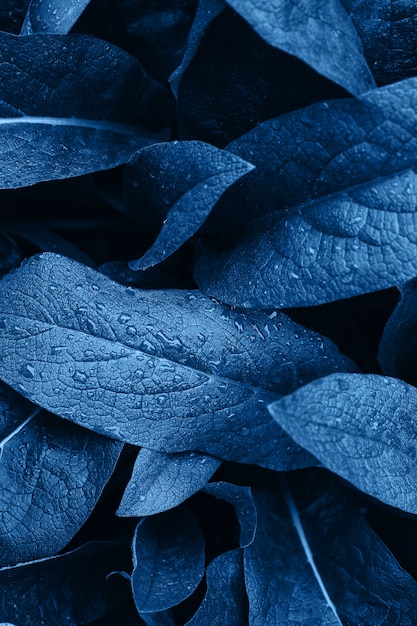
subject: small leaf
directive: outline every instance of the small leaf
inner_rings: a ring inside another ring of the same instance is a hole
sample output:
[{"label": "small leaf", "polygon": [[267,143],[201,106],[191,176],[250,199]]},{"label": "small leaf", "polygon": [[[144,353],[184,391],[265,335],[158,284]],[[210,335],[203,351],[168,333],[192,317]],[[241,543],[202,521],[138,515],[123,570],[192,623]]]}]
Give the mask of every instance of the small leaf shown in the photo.
[{"label": "small leaf", "polygon": [[160,128],[169,121],[165,114],[169,101],[167,93],[156,83],[146,76],[139,62],[121,50],[103,41],[84,35],[33,35],[22,38],[0,32],[0,76],[3,86],[0,107],[0,136],[3,148],[0,157],[0,189],[13,189],[47,180],[67,178],[114,167],[123,163],[138,149],[152,142],[167,138],[167,131]]},{"label": "small leaf", "polygon": [[221,461],[213,457],[192,452],[168,454],[142,448],[139,452],[130,480],[124,492],[117,514],[121,516],[142,516],[153,515],[177,506],[204,487],[220,465]]},{"label": "small leaf", "polygon": [[[0,282],[0,377],[22,394],[54,413],[107,436],[163,452],[197,451],[246,463],[256,463],[277,469],[285,469],[315,464],[315,460],[293,443],[269,415],[266,405],[304,382],[335,371],[357,369],[350,361],[339,353],[332,342],[296,324],[283,314],[254,311],[247,315],[220,305],[196,291],[165,291],[139,290],[123,287],[97,272],[70,259],[47,253],[32,258]],[[21,374],[29,367],[34,376]]]},{"label": "small leaf", "polygon": [[130,159],[125,171],[125,191],[127,211],[130,216],[140,221],[148,219],[162,223],[162,228],[154,244],[140,260],[131,261],[129,265],[132,270],[142,270],[161,262],[178,249],[184,243],[197,232],[224,191],[245,174],[253,169],[252,165],[236,156],[199,141],[158,143],[141,150]]},{"label": "small leaf", "polygon": [[[1,386],[1,399],[3,416],[0,449],[0,561],[3,566],[52,555],[65,547],[84,523],[92,511],[116,464],[121,448],[120,444],[73,425],[65,423],[33,406],[28,411],[17,394]],[[28,368],[24,373],[30,377],[32,371]]]},{"label": "small leaf", "polygon": [[206,572],[207,592],[197,612],[185,626],[205,626],[209,624],[213,626],[241,626],[247,622],[247,599],[243,575],[243,556],[241,548],[227,552],[215,558],[208,566]]},{"label": "small leaf", "polygon": [[71,29],[91,0],[88,0],[51,0],[31,0],[25,18],[20,35],[26,35],[36,33],[67,34]]},{"label": "small leaf", "polygon": [[150,613],[162,611],[176,605],[192,594],[198,585],[204,574],[204,555],[205,539],[201,528],[193,514],[182,507],[155,517],[144,519],[138,524],[133,542],[133,557],[134,569],[132,575],[132,586],[135,603],[139,613]]},{"label": "small leaf", "polygon": [[417,78],[408,80],[370,92],[359,99],[324,102],[267,122],[227,147],[243,158],[249,153],[256,169],[239,183],[239,196],[233,200],[233,208],[241,200],[248,216],[261,215],[245,224],[244,234],[224,251],[208,251],[202,254],[197,264],[195,276],[201,290],[221,300],[239,306],[276,307],[294,307],[315,305],[395,286],[415,276],[417,272],[415,231],[417,227],[415,204],[417,186],[415,137],[417,122]]},{"label": "small leaf", "polygon": [[295,441],[317,457],[324,466],[347,480],[364,492],[385,503],[411,513],[417,513],[417,481],[415,460],[417,455],[417,428],[415,417],[417,406],[417,393],[415,388],[399,380],[371,374],[334,374],[312,382],[268,407],[273,416]]},{"label": "small leaf", "polygon": [[91,542],[71,552],[57,556],[0,569],[0,620],[9,621],[14,624],[29,626],[55,626],[59,623],[74,626],[87,623],[104,615],[110,610],[121,605],[129,599],[129,587],[120,576],[108,576],[112,572],[129,568],[128,546],[119,542]]},{"label": "small leaf", "polygon": [[228,4],[242,16],[266,42],[273,46],[299,58],[317,71],[338,84],[354,95],[358,95],[375,87],[374,79],[365,59],[361,42],[355,29],[340,0],[329,0],[324,8],[321,0],[271,0],[267,3],[256,0],[227,0]]}]

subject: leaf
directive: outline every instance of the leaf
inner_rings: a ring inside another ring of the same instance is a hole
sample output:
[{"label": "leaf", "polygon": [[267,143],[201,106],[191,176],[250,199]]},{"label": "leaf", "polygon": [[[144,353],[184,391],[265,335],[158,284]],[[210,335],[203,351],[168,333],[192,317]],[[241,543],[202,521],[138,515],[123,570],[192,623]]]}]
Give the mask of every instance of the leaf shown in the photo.
[{"label": "leaf", "polygon": [[[92,511],[116,464],[121,448],[121,444],[70,424],[66,424],[32,406],[28,409],[15,393],[3,386],[1,390],[2,425],[0,449],[0,561],[2,566],[10,565],[52,555],[65,547],[82,526]],[[31,375],[29,368],[25,374]]]},{"label": "leaf", "polygon": [[[104,435],[163,452],[197,451],[247,463],[256,463],[277,469],[313,464],[315,460],[295,446],[270,417],[265,404],[307,381],[334,371],[357,369],[347,358],[340,355],[332,342],[294,323],[287,316],[256,311],[248,315],[233,311],[214,302],[196,291],[142,291],[120,286],[99,273],[72,260],[47,253],[34,257],[0,282],[0,377],[22,394],[54,413]],[[33,372],[33,376],[24,376],[25,371]]]},{"label": "leaf", "polygon": [[120,0],[112,6],[112,14],[121,46],[139,59],[148,73],[163,83],[167,82],[170,75],[180,64],[183,56],[188,34],[193,20],[197,2],[193,0],[182,1],[175,0],[165,3],[161,3],[154,0],[148,0],[138,3],[134,0]]},{"label": "leaf", "polygon": [[245,549],[245,577],[249,600],[249,623],[254,624],[299,624],[305,622],[317,624],[388,625],[413,624],[416,601],[416,582],[398,564],[386,547],[364,520],[360,504],[353,495],[336,483],[334,479],[325,475],[319,481],[317,474],[303,472],[288,482],[284,479],[278,492],[270,488],[253,490],[258,512],[258,532],[253,544]]},{"label": "leaf", "polygon": [[269,406],[270,413],[295,441],[317,457],[324,466],[349,481],[359,489],[385,503],[411,513],[417,513],[415,469],[415,460],[417,453],[417,428],[415,422],[415,415],[417,399],[415,388],[399,380],[372,374],[334,374],[312,382]]},{"label": "leaf", "polygon": [[163,89],[146,76],[139,62],[120,49],[100,40],[84,35],[32,35],[28,37],[18,37],[0,32],[0,76],[3,86],[0,104],[0,135],[3,147],[0,157],[0,188],[9,189],[30,185],[41,181],[71,177],[114,167],[123,163],[140,147],[167,137],[167,131],[160,128],[167,123],[166,111],[169,101]]},{"label": "leaf", "polygon": [[91,0],[71,0],[70,2],[63,0],[31,0],[22,26],[21,35],[27,35],[35,33],[67,34],[71,29]]},{"label": "leaf", "polygon": [[416,75],[417,64],[416,53],[416,33],[415,29],[416,9],[414,4],[404,0],[394,3],[389,0],[379,0],[373,3],[369,3],[365,0],[340,0],[350,16],[363,44],[364,52],[378,84],[387,84]]},{"label": "leaf", "polygon": [[378,360],[381,365],[384,374],[402,379],[415,386],[417,381],[415,364],[417,352],[417,305],[416,280],[414,279],[401,286],[401,296],[396,307],[387,322],[379,345]]},{"label": "leaf", "polygon": [[267,3],[256,0],[227,0],[228,4],[242,16],[266,42],[275,47],[299,58],[317,71],[338,84],[354,95],[358,95],[375,87],[374,79],[364,57],[362,45],[355,28],[339,0],[331,0],[324,6],[320,0],[271,0]]},{"label": "leaf", "polygon": [[164,260],[195,234],[225,190],[241,177],[253,169],[252,165],[236,156],[199,141],[188,141],[156,144],[145,148],[131,157],[126,168],[124,188],[127,212],[132,218],[144,221],[157,222],[158,226],[162,223],[162,228],[154,244],[141,259],[128,263],[132,270],[143,270]]},{"label": "leaf", "polygon": [[139,613],[151,613],[165,610],[178,604],[194,592],[204,574],[204,555],[205,539],[201,528],[193,514],[183,506],[158,516],[142,520],[137,527],[133,543],[133,557],[134,569],[132,575],[132,586],[135,602]]},{"label": "leaf", "polygon": [[243,548],[251,544],[254,538],[257,522],[257,515],[250,487],[240,486],[225,482],[214,482],[208,484],[203,488],[203,492],[213,496],[218,499],[223,499],[234,507],[241,527],[240,534],[240,547]]},{"label": "leaf", "polygon": [[224,252],[209,251],[202,254],[196,268],[196,280],[203,291],[233,305],[291,307],[316,305],[397,285],[415,276],[417,268],[415,260],[416,248],[414,233],[416,226],[415,198],[417,191],[415,136],[417,125],[417,79],[410,79],[369,93],[357,100],[325,102],[267,122],[228,147],[244,159],[247,151],[256,167],[241,183],[240,197],[245,194],[252,216],[262,206],[264,215],[246,225],[244,236]]},{"label": "leaf", "polygon": [[2,0],[0,7],[0,31],[9,32],[15,34],[19,34],[30,0]]},{"label": "leaf", "polygon": [[217,0],[205,0],[200,3],[189,37],[182,64],[171,77],[170,82],[177,101],[179,139],[198,139],[222,147],[265,120],[326,98],[347,96],[347,92],[324,77],[296,57],[269,45],[233,10]]},{"label": "leaf", "polygon": [[226,552],[215,558],[208,566],[206,571],[207,587],[207,592],[197,612],[185,626],[205,626],[209,623],[213,626],[222,626],[226,624],[230,626],[241,626],[247,622],[247,599],[243,577],[242,549],[237,549]]},{"label": "leaf", "polygon": [[213,457],[192,452],[187,452],[168,454],[142,448],[139,452],[130,480],[124,492],[117,514],[121,516],[139,516],[153,515],[177,506],[204,487],[220,465],[221,461]]},{"label": "leaf", "polygon": [[0,606],[0,619],[15,624],[55,626],[59,623],[74,626],[90,622],[127,601],[129,588],[119,576],[109,576],[109,573],[129,567],[128,551],[124,544],[117,542],[90,542],[75,550],[62,555],[0,569],[0,595],[2,599]]}]

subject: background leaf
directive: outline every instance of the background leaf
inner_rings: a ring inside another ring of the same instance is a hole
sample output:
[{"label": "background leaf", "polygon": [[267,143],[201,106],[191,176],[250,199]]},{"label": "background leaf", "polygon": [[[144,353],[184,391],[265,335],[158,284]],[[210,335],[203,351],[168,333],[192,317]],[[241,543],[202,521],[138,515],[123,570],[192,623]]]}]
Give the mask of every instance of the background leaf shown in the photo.
[{"label": "background leaf", "polygon": [[321,0],[271,0],[266,4],[257,0],[227,0],[228,4],[234,8],[254,29],[267,43],[299,58],[311,66],[321,74],[334,81],[356,96],[376,86],[373,77],[364,57],[362,45],[356,30],[339,0],[331,0],[323,7]]},{"label": "background leaf", "polygon": [[205,542],[204,535],[194,515],[184,507],[169,511],[162,515],[142,520],[137,527],[133,543],[133,557],[134,569],[132,575],[132,586],[135,602],[139,613],[151,613],[165,610],[179,603],[193,593],[204,574],[204,550]]},{"label": "background leaf", "polygon": [[22,36],[34,33],[42,33],[67,34],[91,0],[72,0],[68,1],[62,0],[31,0],[24,21],[21,32]]},{"label": "background leaf", "polygon": [[222,147],[269,118],[326,98],[347,96],[347,92],[295,57],[267,44],[240,15],[225,5],[213,0],[206,0],[200,3],[190,34],[183,62],[171,77],[170,81],[177,100],[179,139],[198,139]]},{"label": "background leaf", "polygon": [[120,542],[91,542],[71,552],[49,558],[0,569],[0,592],[2,599],[0,610],[0,619],[14,623],[23,623],[28,626],[39,626],[42,622],[46,626],[54,626],[58,623],[74,626],[92,621],[115,607],[121,606],[129,597],[129,586],[121,577],[116,575],[108,576],[112,572],[129,568],[128,547]]},{"label": "background leaf", "polygon": [[414,477],[415,460],[417,452],[417,427],[414,419],[417,397],[415,388],[399,380],[372,374],[334,374],[313,382],[299,389],[292,394],[283,398],[269,407],[271,414],[296,442],[313,454],[329,469],[347,480],[364,492],[390,505],[411,513],[416,513],[416,483]]},{"label": "background leaf", "polygon": [[37,35],[26,37],[15,37],[6,33],[0,33],[0,76],[3,86],[0,104],[0,135],[2,144],[0,188],[10,189],[34,184],[39,181],[71,177],[113,167],[127,161],[131,154],[144,145],[167,137],[167,132],[161,128],[170,122],[169,99],[162,87],[146,76],[139,62],[120,49],[92,37],[76,35],[67,36]]}]

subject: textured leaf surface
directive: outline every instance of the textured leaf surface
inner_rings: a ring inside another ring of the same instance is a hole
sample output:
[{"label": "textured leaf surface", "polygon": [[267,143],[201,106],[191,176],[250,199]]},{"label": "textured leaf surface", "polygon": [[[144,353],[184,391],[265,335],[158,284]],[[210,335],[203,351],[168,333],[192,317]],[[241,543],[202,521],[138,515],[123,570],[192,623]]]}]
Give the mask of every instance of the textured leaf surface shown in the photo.
[{"label": "textured leaf surface", "polygon": [[417,357],[417,286],[415,278],[401,287],[401,296],[385,327],[379,347],[378,360],[381,365],[384,374],[402,379],[411,384],[416,385],[417,377],[416,361]]},{"label": "textured leaf surface", "polygon": [[180,139],[199,139],[222,147],[265,120],[323,99],[348,95],[346,91],[327,79],[296,57],[271,46],[262,39],[247,22],[231,9],[218,1],[208,0],[200,3],[188,41],[183,62],[170,79],[176,97]]},{"label": "textured leaf surface", "polygon": [[387,84],[416,75],[417,65],[416,48],[417,38],[415,26],[416,16],[416,5],[408,0],[401,0],[393,3],[389,0],[380,0],[370,3],[365,0],[340,0],[350,16],[361,39],[366,57],[378,84]]},{"label": "textured leaf surface", "polygon": [[415,596],[416,582],[399,565],[385,546],[364,520],[360,502],[348,491],[344,489],[330,476],[304,472],[282,483],[278,491],[271,489],[254,490],[254,497],[258,511],[258,531],[254,543],[245,550],[245,576],[250,608],[249,619],[252,625],[285,623],[294,626],[301,623],[366,625],[412,624],[416,601]]},{"label": "textured leaf surface", "polygon": [[227,552],[215,558],[208,566],[206,572],[207,592],[197,612],[186,626],[205,626],[209,623],[213,626],[222,626],[226,624],[230,626],[241,626],[247,623],[247,598],[243,575],[243,554],[241,548]]},{"label": "textured leaf surface", "polygon": [[417,513],[417,500],[415,459],[417,454],[417,427],[415,417],[417,405],[417,393],[414,387],[396,379],[370,374],[334,374],[306,385],[269,407],[271,414],[290,435],[294,440],[313,454],[329,469],[338,474],[366,493],[381,501],[408,512]]},{"label": "textured leaf surface", "polygon": [[34,33],[41,33],[66,34],[70,31],[73,26],[91,0],[31,0],[25,18],[22,28],[21,34],[26,35]]},{"label": "textured leaf surface", "polygon": [[139,516],[153,515],[177,506],[205,486],[208,481],[220,465],[221,461],[213,457],[192,452],[168,454],[142,448],[139,452],[130,480],[124,492],[117,514],[121,516]]},{"label": "textured leaf surface", "polygon": [[255,30],[267,43],[299,58],[311,66],[320,73],[337,83],[355,95],[373,88],[375,84],[373,77],[364,57],[362,44],[355,29],[340,0],[330,0],[325,3],[321,0],[271,0],[267,3],[260,0],[227,0],[229,5],[233,7]]},{"label": "textured leaf surface", "polygon": [[362,502],[355,494],[345,488],[330,474],[320,469],[288,475],[289,488],[283,490],[293,523],[297,521],[299,540],[304,532],[306,544],[323,583],[337,609],[342,624],[389,626],[412,625],[415,617],[417,583],[399,564],[381,540],[370,527],[364,518]]},{"label": "textured leaf surface", "polygon": [[414,277],[417,271],[415,238],[416,222],[415,202],[417,187],[415,138],[417,125],[417,79],[408,80],[370,92],[358,100],[344,100],[322,103],[267,122],[228,147],[244,159],[246,150],[256,168],[242,182],[241,190],[252,216],[260,205],[264,216],[248,223],[245,235],[226,251],[203,254],[195,273],[201,289],[222,300],[236,305],[259,306],[302,306],[319,304],[393,286]]},{"label": "textured leaf surface", "polygon": [[184,507],[179,507],[162,515],[145,519],[138,524],[133,543],[133,560],[132,587],[136,606],[140,613],[162,611],[176,605],[194,592],[204,574],[204,557],[205,539],[201,528],[193,514]]},{"label": "textured leaf surface", "polygon": [[[71,424],[67,424],[33,406],[25,410],[7,389],[2,393],[2,426],[0,450],[0,564],[4,566],[53,555],[64,547],[82,526],[92,511],[116,464],[121,448],[121,444]],[[23,414],[16,425],[16,417]],[[27,369],[25,374],[30,375],[31,370]],[[13,406],[16,402],[17,412]]]},{"label": "textured leaf surface", "polygon": [[146,221],[162,224],[162,228],[154,244],[141,259],[129,262],[132,270],[146,269],[164,260],[195,234],[211,212],[213,207],[227,188],[253,168],[251,164],[230,153],[200,141],[188,141],[156,144],[141,150],[130,159],[125,171],[125,183],[124,188],[127,212],[132,217],[146,224]]},{"label": "textured leaf surface", "polygon": [[21,393],[52,412],[105,435],[151,449],[167,452],[195,450],[221,457],[278,468],[298,467],[303,464],[314,464],[314,459],[296,447],[271,418],[266,408],[267,403],[305,382],[334,371],[357,369],[348,359],[340,355],[332,342],[294,323],[286,317],[259,311],[246,315],[221,306],[196,291],[142,291],[120,286],[92,269],[58,255],[45,254],[34,257],[0,283],[0,347],[3,357],[0,363],[0,376]]},{"label": "textured leaf surface", "polygon": [[145,74],[140,63],[120,49],[90,36],[74,35],[63,36],[39,35],[20,37],[0,32],[0,77],[3,85],[0,103],[0,134],[2,145],[0,160],[0,188],[15,188],[30,185],[40,181],[70,177],[113,167],[125,162],[138,149],[150,143],[167,137],[167,132],[160,129],[166,124],[167,94]]},{"label": "textured leaf surface", "polygon": [[335,626],[341,624],[332,601],[321,587],[307,559],[296,529],[285,502],[283,495],[272,490],[255,489],[254,496],[258,517],[257,533],[254,542],[244,551],[244,563],[245,581],[249,602],[249,623],[254,626],[284,624],[295,626],[307,618],[311,623]]},{"label": "textured leaf surface", "polygon": [[86,623],[98,618],[114,608],[123,604],[129,597],[129,585],[119,576],[106,577],[112,572],[129,568],[129,556],[127,547],[119,543],[91,542],[71,552],[58,556],[0,569],[0,593],[2,601],[0,605],[0,619],[17,625],[34,626],[55,626],[59,624],[73,626]]}]

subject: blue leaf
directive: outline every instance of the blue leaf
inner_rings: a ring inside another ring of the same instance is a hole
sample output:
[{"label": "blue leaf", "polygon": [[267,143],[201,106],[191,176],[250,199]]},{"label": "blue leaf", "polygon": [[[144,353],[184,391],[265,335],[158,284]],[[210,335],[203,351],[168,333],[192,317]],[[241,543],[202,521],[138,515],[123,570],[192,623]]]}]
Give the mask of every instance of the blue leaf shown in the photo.
[{"label": "blue leaf", "polygon": [[[272,307],[291,307],[315,305],[391,287],[414,277],[417,272],[415,231],[417,227],[416,201],[417,191],[416,157],[417,107],[417,78],[408,80],[370,92],[359,99],[325,102],[266,122],[228,147],[244,159],[247,153],[256,167],[240,184],[239,196],[250,216],[261,215],[245,224],[243,235],[223,251],[208,251],[201,256],[196,267],[196,280],[203,291],[225,302],[240,306]],[[235,198],[233,206],[239,206],[239,199]]]},{"label": "blue leaf", "polygon": [[38,33],[67,34],[71,29],[91,0],[30,0],[30,2],[21,31],[21,35],[26,35],[34,33]]},{"label": "blue leaf", "polygon": [[149,450],[142,448],[139,452],[130,480],[124,492],[117,514],[121,516],[140,516],[153,515],[177,506],[204,487],[220,465],[221,461],[213,457],[192,452],[186,452],[170,454]]},{"label": "blue leaf", "polygon": [[109,576],[113,571],[129,568],[128,548],[125,543],[115,542],[90,542],[71,552],[53,557],[34,561],[0,569],[0,620],[27,626],[55,626],[59,624],[74,626],[90,622],[128,601],[129,597],[129,587],[120,576]]},{"label": "blue leaf", "polygon": [[103,41],[87,35],[33,35],[22,38],[0,32],[0,77],[3,85],[0,106],[0,136],[3,148],[0,158],[0,189],[13,189],[42,181],[66,178],[115,167],[127,161],[136,150],[155,141],[166,139],[170,132],[162,127],[170,123],[171,102],[167,92],[147,76],[139,62],[122,50]]},{"label": "blue leaf", "polygon": [[207,592],[196,614],[187,622],[186,626],[205,626],[209,624],[213,626],[243,626],[247,621],[247,598],[243,576],[243,559],[242,548],[226,552],[215,558],[208,566],[206,572]]},{"label": "blue leaf", "polygon": [[258,463],[278,470],[315,464],[315,459],[295,445],[269,415],[266,405],[304,382],[335,371],[356,371],[356,367],[327,339],[294,323],[285,315],[255,311],[247,315],[220,305],[196,291],[143,291],[121,286],[92,269],[58,255],[44,254],[33,258],[0,282],[0,377],[22,394],[54,413],[107,436],[163,452],[197,451],[246,463]]},{"label": "blue leaf", "polygon": [[132,575],[132,586],[135,603],[139,613],[152,613],[165,610],[176,605],[191,595],[198,585],[204,574],[204,559],[205,539],[201,528],[194,515],[185,508],[181,507],[155,517],[148,517],[138,524],[132,546],[134,569]]},{"label": "blue leaf", "polygon": [[271,0],[267,3],[256,0],[227,0],[228,4],[234,8],[255,30],[266,42],[273,46],[299,58],[322,74],[356,95],[375,87],[374,79],[365,59],[361,42],[355,29],[340,0],[328,0],[324,6],[322,0]]},{"label": "blue leaf", "polygon": [[415,419],[417,407],[417,393],[415,388],[399,380],[372,374],[334,374],[308,384],[271,405],[269,409],[273,416],[295,441],[317,457],[324,466],[347,480],[364,492],[385,503],[411,513],[417,513],[417,481],[415,460],[417,456],[417,425]]},{"label": "blue leaf", "polygon": [[237,180],[253,169],[251,164],[232,154],[199,141],[187,141],[155,144],[141,150],[131,157],[126,167],[124,188],[127,214],[138,221],[162,223],[162,227],[154,244],[140,259],[129,262],[130,269],[142,270],[161,262],[182,246],[187,240],[193,236],[204,222],[223,193]]},{"label": "blue leaf", "polygon": [[[121,444],[70,424],[65,423],[26,402],[3,384],[0,388],[0,398],[2,409],[2,420],[0,436],[0,565],[4,566],[49,556],[64,548],[87,520],[113,471],[121,450]],[[26,375],[32,374],[29,368],[24,370]]]}]

